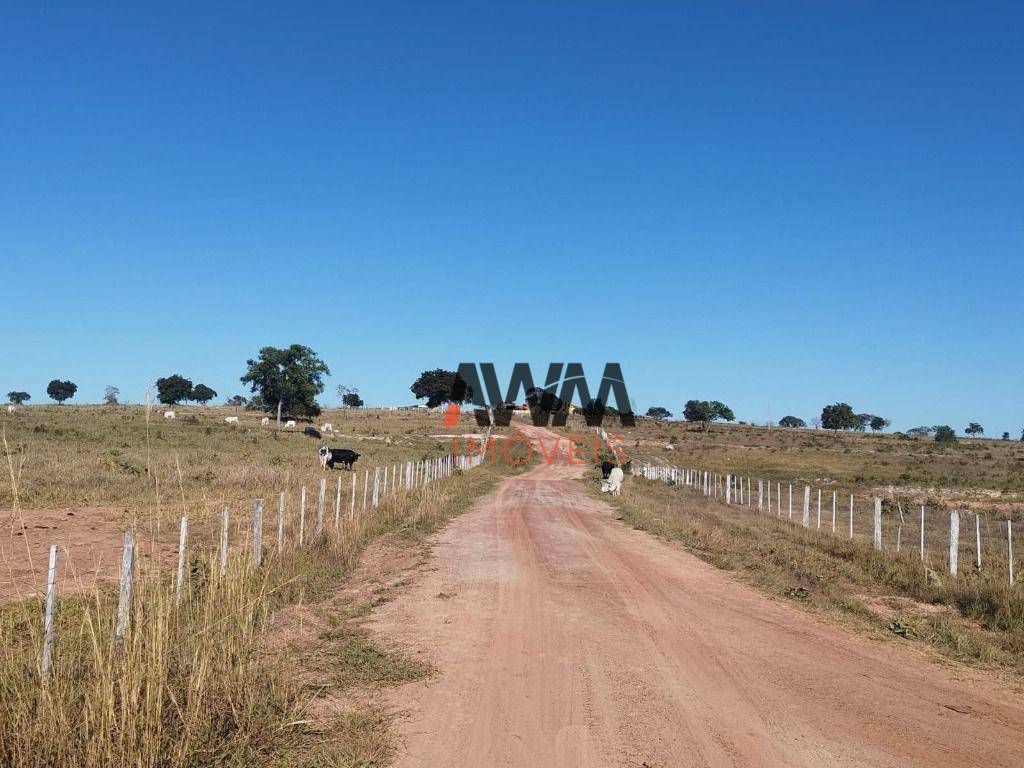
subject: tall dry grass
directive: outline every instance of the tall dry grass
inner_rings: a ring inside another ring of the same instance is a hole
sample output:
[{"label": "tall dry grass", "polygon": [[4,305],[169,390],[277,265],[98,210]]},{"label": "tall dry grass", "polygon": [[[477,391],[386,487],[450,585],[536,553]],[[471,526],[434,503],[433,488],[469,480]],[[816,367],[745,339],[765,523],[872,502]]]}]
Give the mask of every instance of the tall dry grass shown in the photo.
[{"label": "tall dry grass", "polygon": [[[41,674],[42,604],[35,599],[0,608],[0,765],[21,768],[32,766],[135,766],[169,768],[192,766],[292,765],[309,758],[314,764],[376,766],[388,750],[377,720],[352,715],[337,725],[337,733],[326,734],[306,715],[312,694],[289,678],[289,660],[269,650],[265,642],[272,611],[287,603],[316,599],[353,568],[367,542],[386,532],[413,537],[427,533],[472,501],[498,478],[501,468],[481,467],[409,493],[403,490],[350,522],[345,514],[338,530],[331,520],[323,534],[299,549],[292,538],[277,552],[276,533],[266,536],[264,564],[252,566],[250,541],[237,545],[222,578],[215,553],[206,547],[192,550],[184,599],[177,606],[170,570],[147,560],[136,577],[129,629],[122,641],[114,637],[116,595],[110,587],[97,589],[90,597],[58,600],[53,673],[44,685]],[[370,747],[357,746],[363,736]]]}]

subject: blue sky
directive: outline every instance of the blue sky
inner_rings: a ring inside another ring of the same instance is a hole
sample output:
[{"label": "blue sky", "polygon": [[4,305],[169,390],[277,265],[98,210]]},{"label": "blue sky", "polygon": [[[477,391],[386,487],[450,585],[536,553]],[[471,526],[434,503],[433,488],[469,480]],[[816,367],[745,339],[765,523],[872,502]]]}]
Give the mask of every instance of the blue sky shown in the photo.
[{"label": "blue sky", "polygon": [[108,382],[137,402],[155,377],[179,371],[227,396],[240,391],[244,361],[264,345],[309,344],[330,364],[336,382],[355,383],[371,405],[410,402],[409,385],[421,369],[493,360],[503,376],[514,362],[582,361],[595,378],[606,360],[620,361],[637,406],[664,405],[677,414],[688,397],[722,399],[744,420],[813,415],[837,399],[892,418],[896,427],[981,420],[989,435],[1024,428],[1021,302],[1024,281],[1024,8],[1012,3],[610,3],[410,3],[109,6],[6,4],[0,13],[0,315],[4,329],[0,392],[24,388],[41,402],[49,379],[69,377],[80,384],[79,400],[96,401]]}]

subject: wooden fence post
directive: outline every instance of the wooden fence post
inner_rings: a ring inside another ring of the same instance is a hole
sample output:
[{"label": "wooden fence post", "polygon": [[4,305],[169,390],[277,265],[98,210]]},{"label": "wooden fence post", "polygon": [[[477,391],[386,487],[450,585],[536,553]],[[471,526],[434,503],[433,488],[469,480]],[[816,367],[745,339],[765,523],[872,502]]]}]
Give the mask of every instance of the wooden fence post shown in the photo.
[{"label": "wooden fence post", "polygon": [[809,527],[809,514],[810,492],[810,487],[805,484],[804,491],[802,513],[802,525],[805,529]]},{"label": "wooden fence post", "polygon": [[950,514],[950,532],[949,555],[949,568],[950,572],[953,576],[957,576],[958,564],[959,526],[959,514],[958,510],[952,510]]},{"label": "wooden fence post", "polygon": [[1007,533],[1008,555],[1008,574],[1010,587],[1014,585],[1014,565],[1013,558],[1012,535],[1012,520],[1007,519]]},{"label": "wooden fence post", "polygon": [[350,521],[354,521],[356,494],[357,487],[356,482],[356,474],[353,470],[352,475],[351,501],[350,503]]},{"label": "wooden fence post", "polygon": [[874,500],[874,521],[873,544],[875,550],[882,550],[882,499],[877,497]]},{"label": "wooden fence post", "polygon": [[53,637],[53,620],[57,572],[57,545],[50,545],[44,616],[44,634],[42,654],[42,680],[44,684],[49,680],[52,663]]},{"label": "wooden fence post", "polygon": [[821,527],[821,491],[820,487],[817,491],[817,528],[820,529]]},{"label": "wooden fence post", "polygon": [[849,504],[849,539],[853,540],[854,536],[854,497],[851,493]]},{"label": "wooden fence post", "polygon": [[364,470],[364,484],[362,506],[362,512],[365,514],[367,507],[368,483],[368,470]]},{"label": "wooden fence post", "polygon": [[262,542],[263,500],[259,499],[254,501],[252,523],[252,562],[254,567],[260,567],[262,560]]},{"label": "wooden fence post", "polygon": [[837,491],[834,490],[832,500],[832,520],[831,531],[834,536],[836,529],[837,497]]},{"label": "wooden fence post", "polygon": [[920,511],[920,558],[923,563],[925,557],[925,508],[922,504]]},{"label": "wooden fence post", "polygon": [[980,516],[976,511],[975,515],[976,529],[976,566],[980,571],[982,564],[982,555],[980,533]]},{"label": "wooden fence post", "polygon": [[789,483],[788,488],[788,516],[790,520],[792,520],[793,514],[792,497],[793,499],[792,488],[792,483]]},{"label": "wooden fence post", "polygon": [[764,511],[763,502],[764,502],[763,485],[763,480],[759,478],[758,483],[758,512],[760,513]]},{"label": "wooden fence post", "polygon": [[339,475],[337,479],[334,517],[335,529],[339,528],[340,524],[340,515],[341,493],[341,476]]},{"label": "wooden fence post", "polygon": [[283,549],[286,512],[286,495],[283,490],[279,495],[279,506],[278,529],[277,545],[279,551]]},{"label": "wooden fence post", "polygon": [[776,487],[777,487],[776,500],[776,508],[777,516],[781,518],[782,509],[781,482],[777,482]]},{"label": "wooden fence post", "polygon": [[320,482],[317,501],[317,510],[315,530],[315,535],[322,534],[324,523],[326,484],[326,478],[321,477]]},{"label": "wooden fence post", "polygon": [[119,592],[115,633],[117,639],[123,638],[127,628],[129,619],[133,585],[135,548],[134,539],[134,530],[130,528],[125,531],[120,575]]},{"label": "wooden fence post", "polygon": [[227,570],[229,538],[229,509],[226,504],[222,510],[222,518],[220,542],[219,555],[219,572],[221,577],[225,576]]},{"label": "wooden fence post", "polygon": [[179,538],[178,557],[175,584],[175,606],[180,604],[184,588],[185,566],[185,557],[187,545],[187,538],[188,518],[183,516],[180,521]]},{"label": "wooden fence post", "polygon": [[372,507],[375,508],[379,505],[380,487],[380,468],[375,466],[374,481],[372,495]]},{"label": "wooden fence post", "polygon": [[725,501],[726,505],[730,505],[732,498],[732,475],[727,474],[725,478]]}]

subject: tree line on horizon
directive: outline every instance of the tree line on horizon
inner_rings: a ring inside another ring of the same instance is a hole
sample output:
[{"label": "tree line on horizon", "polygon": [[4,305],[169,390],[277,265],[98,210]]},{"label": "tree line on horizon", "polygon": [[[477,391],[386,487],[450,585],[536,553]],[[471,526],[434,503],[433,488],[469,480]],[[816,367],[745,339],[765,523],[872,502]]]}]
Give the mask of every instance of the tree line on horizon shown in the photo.
[{"label": "tree line on horizon", "polygon": [[[322,409],[316,399],[325,390],[324,377],[330,375],[330,368],[309,346],[293,344],[285,348],[262,347],[257,357],[246,361],[247,370],[239,381],[250,388],[252,398],[234,394],[225,401],[227,405],[280,413],[284,416],[306,418],[318,415]],[[471,389],[457,372],[439,368],[422,372],[409,388],[412,394],[432,408],[448,403],[469,402],[473,396]],[[891,420],[871,413],[856,413],[848,403],[838,402],[823,407],[820,417],[811,420],[813,426],[836,431],[883,431],[891,425]],[[171,406],[190,401],[205,405],[217,396],[217,392],[205,384],[195,384],[183,375],[176,373],[156,380],[157,398],[161,404]],[[736,421],[733,410],[721,401],[690,399],[683,405],[682,416],[686,422],[699,425],[701,432],[707,432],[716,421]],[[567,410],[570,406],[549,390],[534,386],[525,393],[528,406],[553,413]],[[914,427],[903,433],[910,436],[932,437],[939,442],[956,441],[956,431],[948,425]],[[79,387],[70,380],[53,379],[46,387],[47,395],[59,405],[73,398]],[[342,384],[335,389],[344,407],[358,408],[365,405],[356,387]],[[579,409],[586,416],[618,415],[618,410],[593,398]],[[672,418],[673,413],[663,406],[651,406],[645,415],[657,423]],[[784,428],[803,429],[808,424],[798,416],[786,415],[777,424]],[[20,405],[32,400],[29,392],[17,390],[6,393],[10,404]],[[104,404],[118,405],[119,389],[109,384],[104,391]],[[963,431],[970,436],[985,435],[981,423],[971,421]],[[1002,440],[1010,440],[1010,434],[1003,431]],[[1024,442],[1024,429],[1020,439]]]}]

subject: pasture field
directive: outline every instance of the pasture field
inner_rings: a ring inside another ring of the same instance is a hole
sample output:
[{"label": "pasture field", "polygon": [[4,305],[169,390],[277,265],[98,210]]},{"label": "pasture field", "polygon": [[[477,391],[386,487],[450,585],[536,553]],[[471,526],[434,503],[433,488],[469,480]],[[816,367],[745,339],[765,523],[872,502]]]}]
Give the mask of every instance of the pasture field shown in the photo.
[{"label": "pasture field", "polygon": [[917,438],[885,433],[832,432],[827,430],[770,428],[751,425],[715,424],[708,433],[701,432],[697,426],[676,421],[660,422],[639,419],[635,428],[622,428],[617,421],[609,418],[606,427],[610,433],[622,436],[625,453],[647,461],[757,477],[769,477],[816,485],[827,483],[846,488],[883,489],[886,494],[932,502],[993,509],[1024,505],[1024,443],[1015,440],[961,438],[954,444],[940,444],[929,438]]},{"label": "pasture field", "polygon": [[[283,487],[316,484],[321,473],[315,450],[323,442],[335,447],[349,447],[360,454],[357,469],[436,456],[451,451],[451,440],[435,436],[445,434],[441,414],[416,410],[328,409],[313,422],[298,422],[298,427],[275,434],[273,419],[269,427],[259,426],[264,413],[240,408],[175,406],[176,419],[163,419],[163,407],[126,406],[30,406],[11,414],[0,412],[0,425],[6,437],[7,480],[0,485],[0,509],[14,507],[14,486],[22,509],[76,506],[121,506],[128,510],[159,510],[171,503],[173,516],[181,513],[182,505],[193,514],[260,497],[270,498]],[[332,423],[335,432],[320,440],[302,435],[302,427]],[[236,415],[238,424],[226,424],[224,418]],[[473,430],[471,419],[464,419],[467,430]]]},{"label": "pasture field", "polygon": [[[238,428],[223,424],[229,408],[178,409],[173,423],[140,407],[24,408],[4,420],[8,482],[3,482],[4,565],[33,584],[17,584],[0,605],[0,764],[13,766],[62,765],[114,766],[279,765],[379,766],[393,751],[387,725],[390,715],[374,707],[372,690],[430,674],[430,669],[394,649],[379,646],[360,624],[385,591],[376,588],[348,595],[346,586],[368,546],[422,554],[424,537],[473,502],[512,468],[484,464],[408,491],[394,486],[377,507],[329,518],[323,534],[312,532],[312,495],[304,547],[298,545],[295,490],[305,484],[313,493],[322,476],[345,480],[345,512],[349,511],[349,471],[323,472],[314,451],[319,442],[295,433],[275,436],[259,426],[260,414],[241,412]],[[450,453],[452,440],[439,435],[475,431],[468,417],[456,430],[443,430],[439,413],[371,411],[329,412],[316,422],[332,421],[337,433],[325,441],[360,452],[359,470]],[[39,555],[52,542],[60,544],[52,672],[44,686],[41,672],[42,600],[28,595],[45,581],[45,559]],[[115,638],[117,557],[125,525],[138,526],[140,557],[126,636]],[[66,565],[77,561],[73,536],[90,529],[93,546],[110,557],[90,574]],[[254,497],[268,499],[263,565],[252,565],[251,508]],[[189,550],[180,599],[174,569],[178,516],[189,515]],[[226,571],[220,576],[214,511],[229,506],[231,551]],[[276,546],[276,500],[279,490],[290,494],[284,545]]]}]

